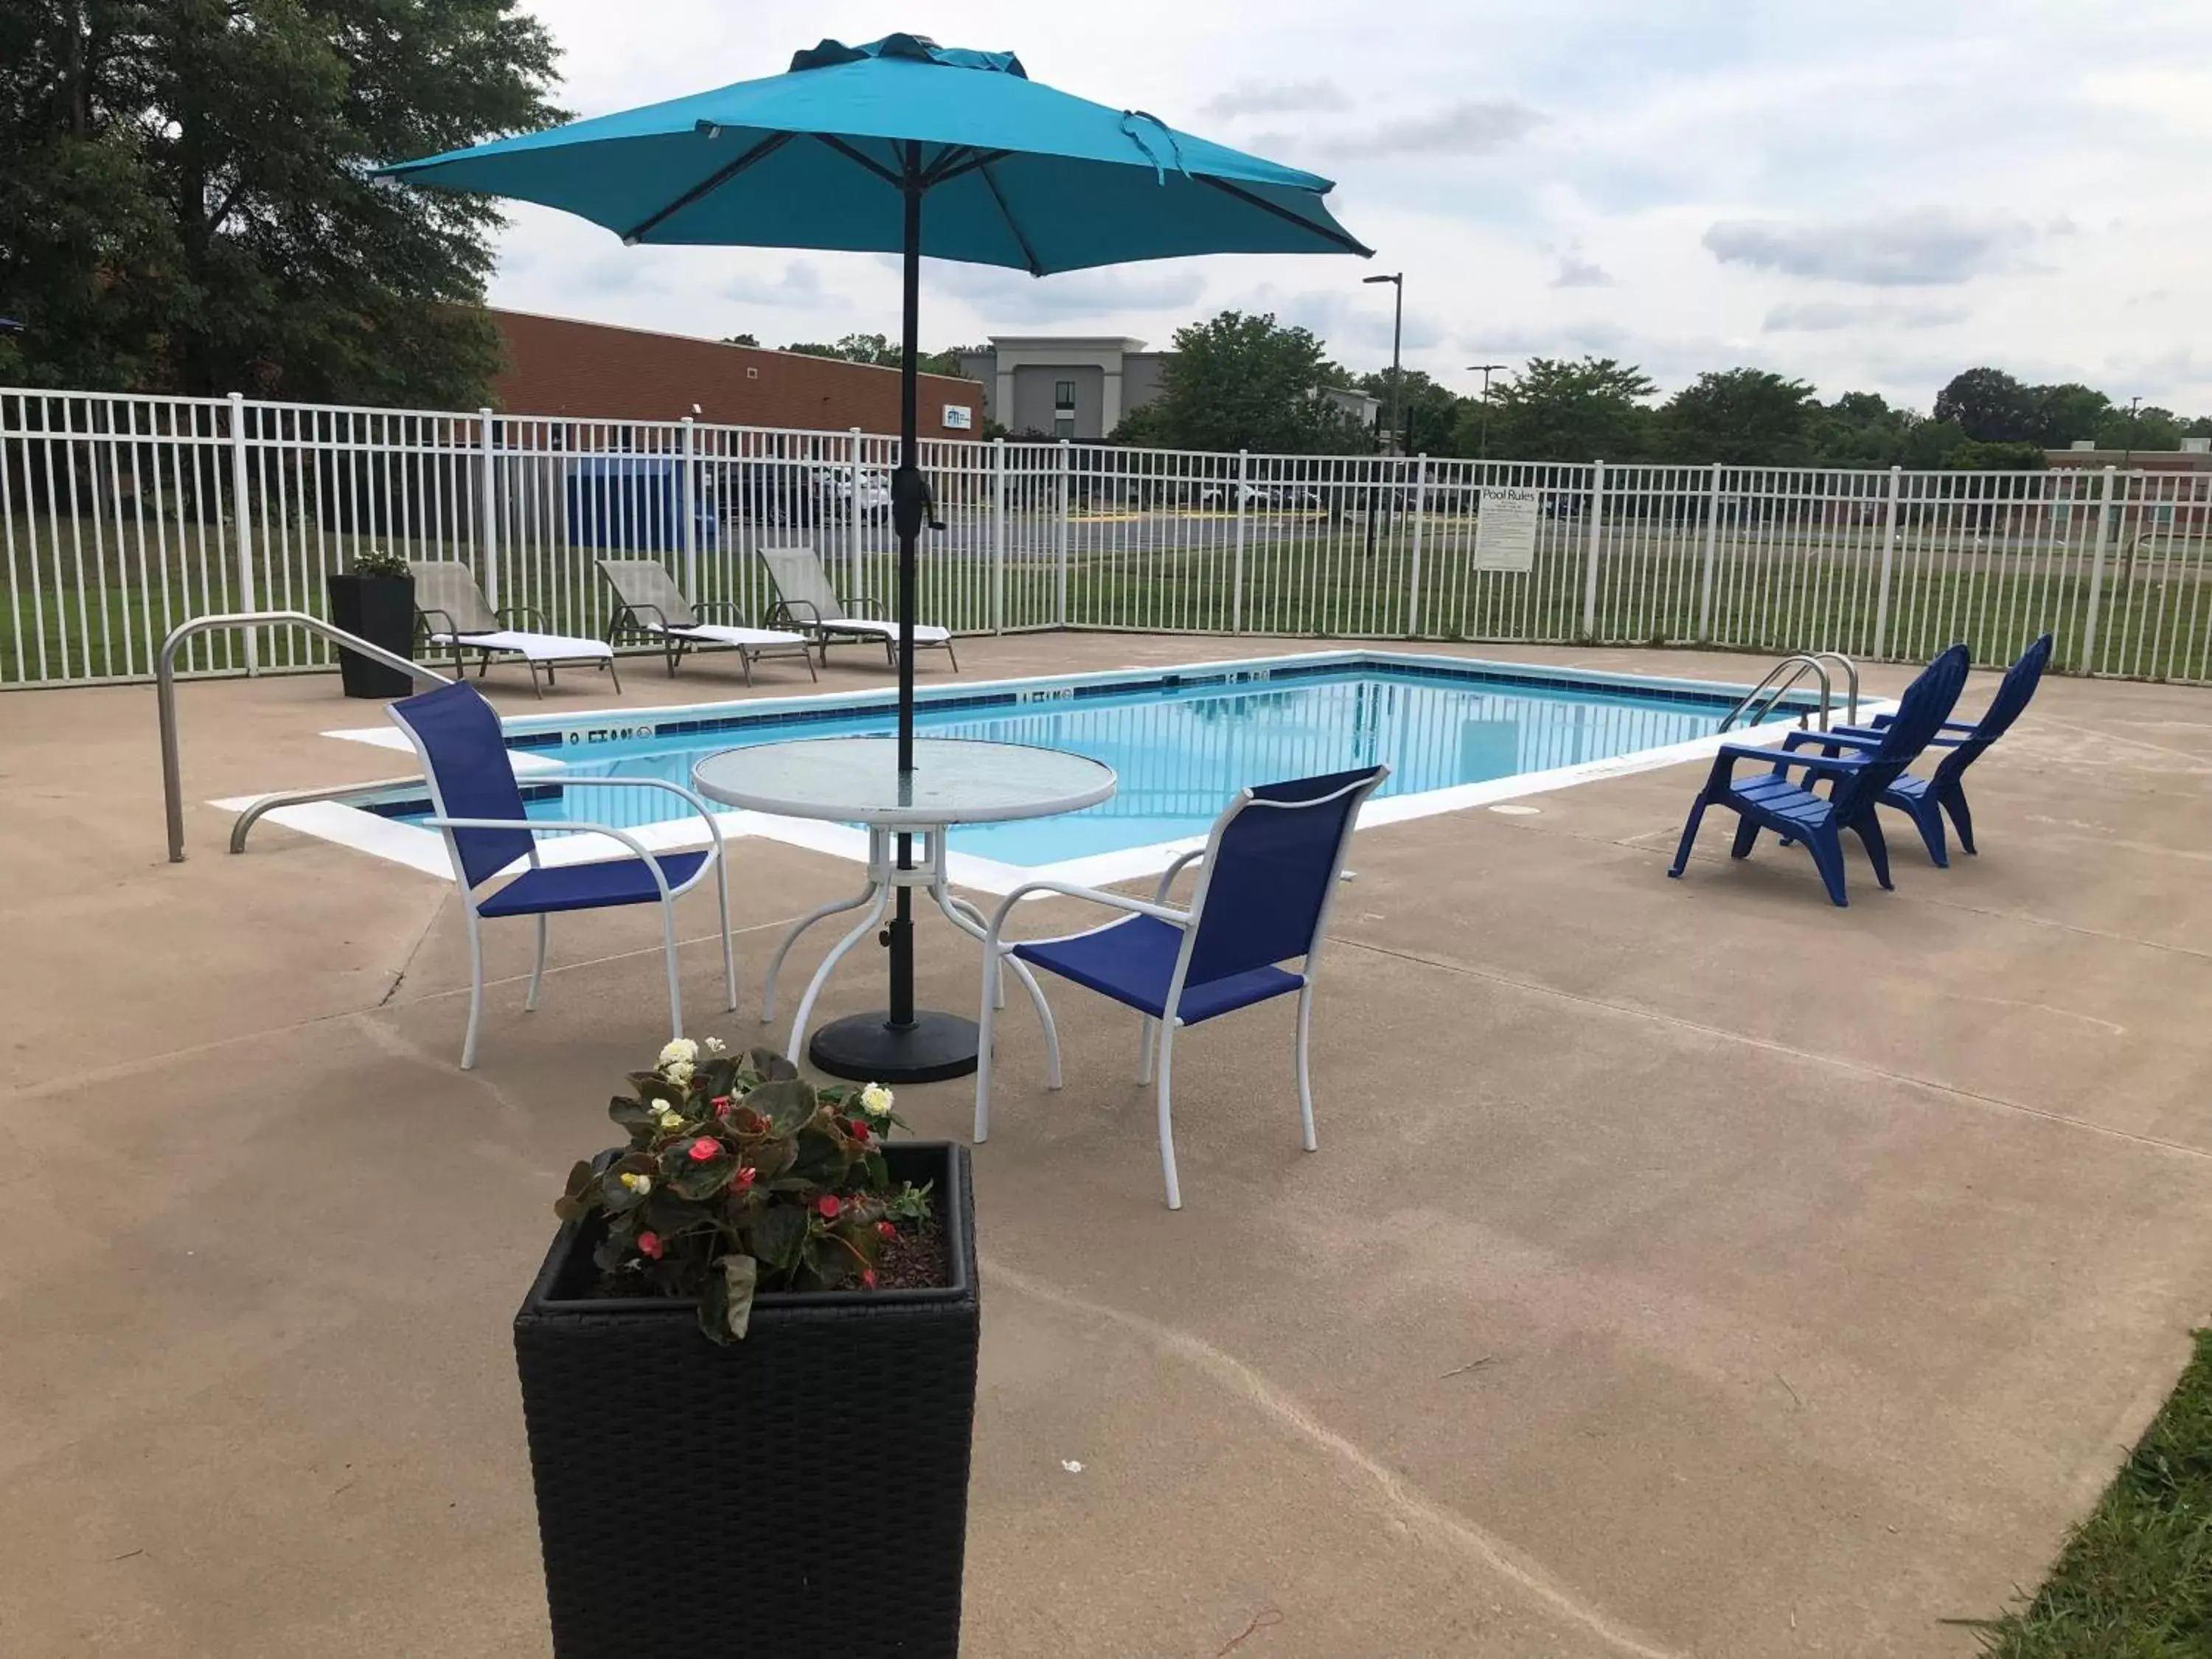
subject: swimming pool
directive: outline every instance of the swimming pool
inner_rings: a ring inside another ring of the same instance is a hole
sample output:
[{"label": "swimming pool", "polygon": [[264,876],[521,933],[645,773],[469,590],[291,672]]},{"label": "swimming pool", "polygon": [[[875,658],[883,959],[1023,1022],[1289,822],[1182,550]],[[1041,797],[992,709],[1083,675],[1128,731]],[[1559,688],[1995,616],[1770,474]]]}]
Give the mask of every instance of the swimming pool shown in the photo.
[{"label": "swimming pool", "polygon": [[[1037,744],[1082,753],[1113,767],[1120,781],[1114,799],[1060,818],[956,828],[947,838],[954,879],[999,890],[1046,869],[1091,881],[1162,868],[1176,848],[1197,842],[1239,786],[1386,761],[1393,773],[1362,818],[1369,823],[1477,805],[1706,753],[1744,687],[1388,652],[1353,651],[1183,667],[933,688],[920,695],[916,730],[929,734]],[[890,731],[896,709],[888,693],[871,692],[509,720],[508,734],[531,813],[638,828],[673,842],[702,829],[683,804],[647,791],[592,789],[592,778],[653,776],[684,783],[702,756],[747,744]],[[731,827],[857,855],[860,832],[732,813]],[[427,799],[413,792],[354,802],[347,811],[385,820],[385,836],[410,830],[441,860],[433,835],[414,828],[429,812]],[[397,732],[337,733],[402,748]],[[1793,720],[1814,703],[1793,698],[1773,718]]]}]

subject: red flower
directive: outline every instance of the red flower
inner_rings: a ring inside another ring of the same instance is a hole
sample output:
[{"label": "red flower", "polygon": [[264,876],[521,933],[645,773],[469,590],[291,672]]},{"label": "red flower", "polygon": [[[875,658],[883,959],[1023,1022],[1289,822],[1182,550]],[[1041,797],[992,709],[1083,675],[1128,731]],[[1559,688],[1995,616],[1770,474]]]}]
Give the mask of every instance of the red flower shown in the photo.
[{"label": "red flower", "polygon": [[732,1184],[734,1189],[742,1192],[750,1188],[757,1176],[757,1170],[752,1167],[747,1166],[740,1169],[733,1178]]},{"label": "red flower", "polygon": [[731,1097],[714,1097],[710,1103],[714,1114],[718,1119],[726,1119],[731,1112],[732,1103]]},{"label": "red flower", "polygon": [[896,1237],[897,1230],[895,1225],[888,1220],[881,1220],[877,1224],[877,1230],[880,1237],[887,1240]]},{"label": "red flower", "polygon": [[695,1139],[688,1150],[688,1157],[693,1161],[703,1163],[714,1158],[721,1150],[719,1141],[711,1137],[702,1136]]},{"label": "red flower", "polygon": [[857,1140],[865,1143],[870,1139],[870,1133],[868,1127],[865,1122],[859,1120],[852,1120],[846,1126],[851,1136]]},{"label": "red flower", "polygon": [[866,1289],[872,1290],[878,1285],[878,1275],[873,1269],[865,1269],[860,1275],[861,1283]]},{"label": "red flower", "polygon": [[816,1209],[824,1219],[836,1219],[841,1212],[842,1206],[840,1200],[834,1194],[824,1194],[817,1201]]},{"label": "red flower", "polygon": [[658,1261],[663,1255],[663,1244],[658,1235],[651,1231],[645,1231],[637,1235],[636,1244],[641,1254]]}]

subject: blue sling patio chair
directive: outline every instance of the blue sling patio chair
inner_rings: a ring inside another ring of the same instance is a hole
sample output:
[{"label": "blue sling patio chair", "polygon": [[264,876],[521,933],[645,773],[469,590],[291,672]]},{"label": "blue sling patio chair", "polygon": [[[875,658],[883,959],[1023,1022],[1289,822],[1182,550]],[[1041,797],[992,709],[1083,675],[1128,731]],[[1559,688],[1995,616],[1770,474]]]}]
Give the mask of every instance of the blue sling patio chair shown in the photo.
[{"label": "blue sling patio chair", "polygon": [[[700,814],[710,838],[705,851],[651,852],[627,830],[592,822],[527,817],[495,712],[473,687],[458,683],[388,704],[388,713],[411,742],[422,764],[434,813],[425,823],[442,834],[462,899],[469,939],[471,978],[470,1011],[460,1066],[469,1070],[475,1063],[483,990],[480,922],[484,918],[532,915],[537,921],[536,957],[525,1010],[535,1011],[544,974],[550,913],[658,902],[661,908],[672,1036],[684,1035],[672,902],[712,873],[715,884],[729,1008],[736,1008],[736,983],[722,842],[709,807],[690,790],[659,779],[593,777],[590,787],[650,788],[678,794]],[[591,832],[609,836],[629,849],[633,857],[547,867],[540,862],[538,831]],[[477,890],[525,860],[528,866],[487,896]]]},{"label": "blue sling patio chair", "polygon": [[[1879,804],[1907,813],[1918,831],[1933,863],[1941,869],[1949,866],[1943,816],[1948,812],[1965,853],[1975,854],[1972,815],[1962,785],[1963,774],[2010,727],[2033,697],[2053,648],[2053,636],[2047,632],[2034,641],[2008,670],[1984,714],[1976,721],[1946,720],[1928,747],[1947,751],[1929,778],[1905,772],[1880,793]],[[1784,747],[1819,746],[1831,756],[1848,749],[1863,753],[1878,747],[1896,716],[1877,714],[1866,727],[1842,726],[1826,732],[1792,732],[1784,741]]]},{"label": "blue sling patio chair", "polygon": [[[1969,661],[1964,644],[1946,650],[1911,684],[1878,742],[1858,757],[1815,755],[1746,744],[1727,744],[1718,751],[1706,782],[1692,804],[1669,876],[1679,878],[1686,866],[1705,808],[1720,806],[1740,816],[1730,856],[1739,860],[1748,856],[1762,828],[1807,845],[1833,905],[1847,906],[1841,833],[1848,829],[1860,837],[1881,886],[1892,890],[1886,846],[1875,814],[1878,799],[1942,728],[1962,690]],[[1740,781],[1733,775],[1744,760],[1767,763],[1766,768]],[[1797,769],[1808,773],[1803,785],[1791,781],[1789,774]],[[1810,786],[1823,780],[1832,785],[1822,797]]]},{"label": "blue sling patio chair", "polygon": [[[1214,824],[1204,848],[1183,854],[1164,874],[1150,902],[1116,893],[1048,881],[1030,882],[1008,894],[992,917],[986,936],[974,1140],[988,1140],[993,1026],[998,971],[1006,956],[1060,975],[1137,1011],[1141,1017],[1139,1082],[1151,1081],[1156,1047],[1158,1141],[1169,1209],[1182,1207],[1170,1120],[1173,1043],[1176,1030],[1283,994],[1298,994],[1294,1061],[1304,1149],[1316,1150],[1308,1059],[1310,1006],[1318,954],[1358,809],[1390,770],[1379,766],[1243,789]],[[1000,935],[1013,907],[1030,894],[1048,891],[1080,897],[1129,913],[1120,920],[1077,934],[1024,942],[1006,942]],[[1048,1087],[1061,1086],[1057,1039],[1048,1006],[1037,997],[1048,1047]],[[1201,866],[1188,909],[1167,903],[1172,881],[1194,861]]]}]

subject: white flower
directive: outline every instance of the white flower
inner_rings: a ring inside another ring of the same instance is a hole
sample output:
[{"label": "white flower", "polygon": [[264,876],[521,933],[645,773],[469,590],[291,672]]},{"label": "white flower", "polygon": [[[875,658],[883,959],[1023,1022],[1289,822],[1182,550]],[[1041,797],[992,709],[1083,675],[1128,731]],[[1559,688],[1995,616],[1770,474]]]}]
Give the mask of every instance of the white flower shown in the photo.
[{"label": "white flower", "polygon": [[678,1087],[687,1086],[693,1074],[694,1067],[690,1061],[678,1060],[663,1065],[662,1073],[669,1082]]},{"label": "white flower", "polygon": [[726,1045],[720,1039],[710,1036],[704,1040],[704,1048],[709,1055],[718,1055],[726,1052]]},{"label": "white flower", "polygon": [[699,1046],[691,1039],[678,1037],[667,1043],[659,1054],[658,1064],[664,1068],[678,1064],[688,1066],[696,1060]]},{"label": "white flower", "polygon": [[632,1172],[625,1172],[620,1176],[621,1185],[641,1197],[650,1194],[653,1182],[650,1176]]},{"label": "white flower", "polygon": [[878,1083],[870,1083],[860,1091],[860,1104],[869,1115],[875,1116],[887,1115],[891,1112],[894,1100],[893,1092],[888,1088]]}]

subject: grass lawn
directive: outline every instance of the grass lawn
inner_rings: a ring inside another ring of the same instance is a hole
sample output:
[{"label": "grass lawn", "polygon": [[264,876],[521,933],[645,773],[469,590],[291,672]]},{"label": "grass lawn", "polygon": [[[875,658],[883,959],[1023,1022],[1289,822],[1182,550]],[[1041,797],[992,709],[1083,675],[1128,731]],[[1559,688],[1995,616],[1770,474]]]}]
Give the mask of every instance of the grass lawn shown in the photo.
[{"label": "grass lawn", "polygon": [[2212,1330],[2197,1334],[2195,1356],[2173,1393],[2091,1515],[2075,1529],[2047,1582],[2027,1605],[1978,1628],[1988,1653],[2001,1659],[2200,1659],[2212,1652]]}]

